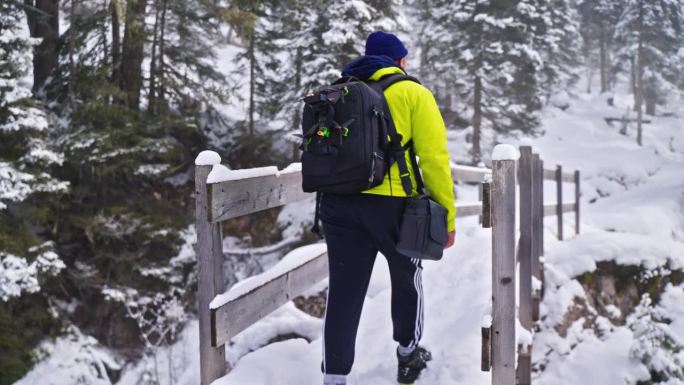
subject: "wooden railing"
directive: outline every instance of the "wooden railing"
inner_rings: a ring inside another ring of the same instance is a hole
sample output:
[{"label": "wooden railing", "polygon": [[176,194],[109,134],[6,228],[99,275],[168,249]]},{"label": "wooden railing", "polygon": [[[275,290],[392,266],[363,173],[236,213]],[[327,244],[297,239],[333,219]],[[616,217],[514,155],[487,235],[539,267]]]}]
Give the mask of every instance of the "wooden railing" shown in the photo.
[{"label": "wooden railing", "polygon": [[[315,249],[285,268],[248,282],[234,290],[225,293],[221,222],[240,216],[302,200],[310,195],[301,191],[301,173],[297,163],[281,171],[270,168],[230,171],[220,164],[220,157],[214,152],[204,152],[196,159],[196,209],[197,253],[199,269],[198,286],[201,384],[207,385],[226,373],[224,344],[234,336],[327,277],[327,254],[324,249]],[[513,159],[512,165],[494,161],[494,173],[488,168],[452,165],[452,178],[458,182],[479,182],[492,179],[491,201],[486,187],[483,202],[457,203],[458,218],[481,215],[485,226],[489,224],[489,203],[491,202],[491,223],[493,228],[494,262],[507,260],[502,254],[504,249],[511,253],[515,246],[510,244],[515,238],[515,192],[516,176],[514,172],[516,163]],[[494,331],[499,322],[506,322],[506,332],[515,339],[515,328],[509,317],[515,317],[515,306],[510,305],[505,317],[498,314],[496,289],[493,311]],[[498,357],[508,356],[508,350],[492,349],[493,378],[498,376]],[[494,332],[490,346],[497,346],[497,339]],[[514,294],[509,304],[516,304]],[[545,210],[542,205],[538,205],[538,212]],[[560,214],[568,208],[562,204]],[[537,183],[543,183],[542,178],[536,178]],[[540,228],[532,234],[540,234]],[[497,167],[507,170],[503,173]]]},{"label": "wooden railing", "polygon": [[[531,370],[532,334],[534,323],[539,320],[539,308],[544,290],[543,229],[545,216],[557,214],[557,237],[563,240],[563,212],[575,211],[575,232],[579,233],[579,219],[580,173],[564,174],[560,165],[554,170],[544,169],[543,161],[536,149],[526,145],[519,148],[519,158],[501,156],[516,151],[504,144],[495,148],[493,155],[493,170],[491,186],[484,182],[483,190],[490,198],[490,212],[482,215],[491,215],[491,219],[482,221],[484,226],[491,222],[492,232],[492,314],[486,314],[482,332],[482,371],[492,371],[492,385],[531,385]],[[544,180],[556,181],[556,203],[544,205]],[[575,202],[563,203],[563,182],[575,183]],[[520,322],[524,329],[525,336],[516,336],[516,306]],[[516,303],[516,286],[518,286],[520,303]],[[516,285],[516,273],[518,268],[520,282]],[[516,197],[516,183],[519,187],[520,197]],[[517,205],[519,224],[515,225]],[[516,226],[519,231],[516,248]]]}]

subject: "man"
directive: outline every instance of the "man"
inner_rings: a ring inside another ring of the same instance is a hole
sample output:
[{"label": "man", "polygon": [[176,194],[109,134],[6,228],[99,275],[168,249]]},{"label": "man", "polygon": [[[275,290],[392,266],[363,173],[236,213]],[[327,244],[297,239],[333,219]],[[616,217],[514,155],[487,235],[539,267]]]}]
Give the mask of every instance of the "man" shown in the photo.
[{"label": "man", "polygon": [[[421,261],[407,257],[397,252],[396,245],[406,198],[395,161],[382,184],[358,194],[348,195],[324,194],[321,203],[321,217],[327,242],[329,259],[329,287],[324,329],[322,367],[325,385],[344,385],[353,363],[357,329],[376,254],[379,250],[387,259],[391,275],[393,338],[397,341],[398,381],[403,384],[413,383],[432,356],[424,347],[418,345],[423,332],[423,310],[422,269]],[[402,137],[402,146],[412,139],[426,187],[432,198],[447,209],[449,238],[445,249],[453,245],[455,212],[453,185],[446,143],[446,128],[434,98],[428,89],[414,81],[399,81],[385,90],[385,94],[397,131]],[[393,34],[378,31],[369,35],[366,42],[365,55],[346,66],[342,72],[342,76],[353,76],[363,80],[378,80],[388,74],[404,74],[408,51],[402,42]],[[410,169],[414,189],[412,196],[416,195],[415,170]],[[411,163],[406,150],[407,164]]]}]

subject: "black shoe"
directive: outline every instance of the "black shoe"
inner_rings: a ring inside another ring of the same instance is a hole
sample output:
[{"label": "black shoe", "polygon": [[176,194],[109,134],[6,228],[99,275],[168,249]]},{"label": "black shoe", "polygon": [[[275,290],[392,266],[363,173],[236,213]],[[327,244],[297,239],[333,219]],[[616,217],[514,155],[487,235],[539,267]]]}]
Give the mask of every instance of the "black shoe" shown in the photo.
[{"label": "black shoe", "polygon": [[412,384],[419,376],[422,370],[427,367],[427,362],[432,359],[431,353],[423,347],[419,346],[418,345],[410,355],[406,356],[402,356],[397,351],[398,365],[398,370],[397,381],[401,384]]}]

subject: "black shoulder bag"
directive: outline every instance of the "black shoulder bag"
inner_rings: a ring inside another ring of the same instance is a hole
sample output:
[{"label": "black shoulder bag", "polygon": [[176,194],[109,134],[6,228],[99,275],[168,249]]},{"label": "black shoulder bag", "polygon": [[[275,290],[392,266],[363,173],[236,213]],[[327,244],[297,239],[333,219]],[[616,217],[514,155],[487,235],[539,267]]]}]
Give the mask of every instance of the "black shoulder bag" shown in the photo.
[{"label": "black shoulder bag", "polygon": [[400,253],[412,258],[432,260],[440,260],[443,254],[443,250],[448,240],[447,219],[447,210],[427,195],[412,144],[409,151],[418,189],[420,196],[407,198],[406,206],[402,218],[397,249]]}]

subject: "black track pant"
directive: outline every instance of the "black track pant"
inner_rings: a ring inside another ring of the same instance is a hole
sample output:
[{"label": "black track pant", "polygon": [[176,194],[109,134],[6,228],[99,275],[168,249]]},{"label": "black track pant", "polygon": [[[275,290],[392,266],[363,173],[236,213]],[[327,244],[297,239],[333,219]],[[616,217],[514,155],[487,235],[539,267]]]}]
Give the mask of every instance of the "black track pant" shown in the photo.
[{"label": "black track pant", "polygon": [[394,340],[403,346],[415,347],[421,337],[423,326],[422,266],[420,260],[409,258],[397,252],[395,247],[399,232],[399,226],[406,198],[359,193],[354,195],[343,195],[323,194],[320,211],[328,249],[329,263],[329,288],[324,330],[322,369],[324,373],[344,375],[350,373],[354,358],[355,341],[362,308],[376,255],[379,250],[386,258],[390,269],[392,296],[391,306]]}]

